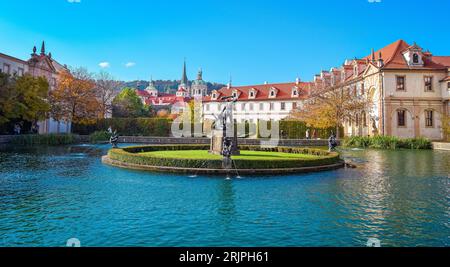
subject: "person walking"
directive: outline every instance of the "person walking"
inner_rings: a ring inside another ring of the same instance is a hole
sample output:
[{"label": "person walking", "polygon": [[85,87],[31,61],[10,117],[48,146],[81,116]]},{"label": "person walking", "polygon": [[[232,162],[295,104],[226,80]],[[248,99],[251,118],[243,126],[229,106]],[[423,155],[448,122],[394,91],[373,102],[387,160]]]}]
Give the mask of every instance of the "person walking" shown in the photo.
[{"label": "person walking", "polygon": [[310,138],[310,130],[308,129],[307,128],[306,132],[305,136],[306,134],[306,139],[309,140]]}]

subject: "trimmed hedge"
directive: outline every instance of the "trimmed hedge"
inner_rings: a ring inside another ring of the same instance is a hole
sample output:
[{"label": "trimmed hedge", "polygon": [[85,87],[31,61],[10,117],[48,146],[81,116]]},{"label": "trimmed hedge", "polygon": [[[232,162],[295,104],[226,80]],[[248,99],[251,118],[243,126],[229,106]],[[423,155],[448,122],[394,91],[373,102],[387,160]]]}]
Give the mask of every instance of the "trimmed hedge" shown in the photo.
[{"label": "trimmed hedge", "polygon": [[49,146],[58,145],[65,145],[72,144],[78,142],[79,136],[71,134],[43,134],[41,135],[17,135],[12,138],[11,143],[21,145],[51,145]]},{"label": "trimmed hedge", "polygon": [[[95,124],[73,124],[72,128],[74,133],[82,135],[90,135],[97,131],[106,131],[110,126],[122,136],[146,136],[169,137],[171,136],[171,130],[172,120],[164,118],[110,118],[106,119],[99,119]],[[305,122],[290,120],[281,120],[279,123],[280,137],[284,139],[305,139],[307,129],[310,128],[310,136],[312,137],[314,129],[318,138],[326,139],[330,136],[331,132],[335,132],[335,128],[321,129],[315,129],[306,126]],[[236,129],[240,126],[245,129],[245,133],[240,133],[240,136],[248,136],[259,135],[258,133],[250,132],[250,128],[254,128],[257,126],[251,127],[249,122],[236,124]],[[192,133],[194,130],[194,125],[191,125]],[[344,134],[343,129],[339,133]],[[270,122],[268,122],[268,126],[270,129]]]},{"label": "trimmed hedge", "polygon": [[351,137],[344,138],[343,145],[345,147],[370,148],[385,149],[432,149],[432,143],[429,139],[423,138],[400,138],[393,136],[380,136],[368,137],[355,136]]},{"label": "trimmed hedge", "polygon": [[109,141],[111,136],[111,135],[109,132],[105,131],[97,131],[89,135],[89,141],[92,143],[102,142]]},{"label": "trimmed hedge", "polygon": [[110,118],[106,119],[99,119],[96,123],[92,124],[73,124],[72,128],[74,133],[82,135],[89,135],[97,131],[105,131],[111,126],[113,130],[117,130],[118,133],[123,136],[147,136],[168,137],[170,136],[171,126],[172,120],[163,118]]},{"label": "trimmed hedge", "polygon": [[[111,159],[133,164],[153,166],[178,167],[185,168],[199,168],[222,169],[222,161],[215,159],[180,159],[156,157],[153,156],[140,154],[146,152],[166,150],[207,150],[211,147],[208,145],[156,145],[154,146],[134,146],[121,149],[112,149],[107,153]],[[306,154],[320,156],[320,158],[314,159],[295,159],[295,158],[275,160],[247,160],[241,159],[233,160],[238,169],[262,169],[285,168],[311,167],[335,164],[340,161],[339,154],[334,152],[330,153],[326,151],[317,149],[285,147],[263,148],[256,146],[240,146],[241,150],[263,151]]]}]

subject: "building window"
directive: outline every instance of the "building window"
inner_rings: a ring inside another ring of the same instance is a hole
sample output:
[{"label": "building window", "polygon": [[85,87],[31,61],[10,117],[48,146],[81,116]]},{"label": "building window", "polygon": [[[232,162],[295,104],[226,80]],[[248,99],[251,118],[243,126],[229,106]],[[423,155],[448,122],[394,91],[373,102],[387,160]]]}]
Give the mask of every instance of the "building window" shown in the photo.
[{"label": "building window", "polygon": [[252,111],[253,111],[254,107],[254,105],[255,104],[251,103],[249,105],[249,110]]},{"label": "building window", "polygon": [[250,98],[254,98],[255,96],[255,92],[254,91],[250,91]]},{"label": "building window", "polygon": [[210,111],[210,107],[209,104],[205,104],[207,105],[205,107],[206,111]]},{"label": "building window", "polygon": [[419,62],[419,55],[416,53],[414,53],[413,56],[413,62],[414,64],[418,64]]},{"label": "building window", "polygon": [[431,110],[426,110],[425,113],[425,126],[428,127],[433,127],[433,111]]},{"label": "building window", "polygon": [[22,68],[18,68],[18,74],[19,76],[23,76],[24,74],[24,69]]},{"label": "building window", "polygon": [[245,109],[246,104],[244,103],[242,103],[241,106],[241,110],[244,111]]},{"label": "building window", "polygon": [[396,89],[399,91],[405,91],[405,76],[397,76],[396,79]]},{"label": "building window", "polygon": [[216,99],[217,97],[215,93],[213,93],[212,96],[213,99]]},{"label": "building window", "polygon": [[293,110],[297,109],[297,102],[293,102],[292,104],[292,108]]},{"label": "building window", "polygon": [[259,106],[259,110],[262,111],[264,110],[264,103],[260,103]]},{"label": "building window", "polygon": [[269,110],[272,111],[274,110],[274,103],[270,103]]},{"label": "building window", "polygon": [[286,103],[285,102],[281,102],[281,107],[279,108],[283,111],[286,110]]},{"label": "building window", "polygon": [[365,88],[364,83],[361,83],[361,95],[364,95],[365,93]]},{"label": "building window", "polygon": [[294,97],[298,95],[298,93],[297,89],[294,89],[292,93],[292,94]]},{"label": "building window", "polygon": [[10,65],[5,63],[3,65],[3,72],[7,74],[10,74]]},{"label": "building window", "polygon": [[433,77],[431,76],[426,76],[424,77],[425,91],[433,91],[432,83]]},{"label": "building window", "polygon": [[359,114],[356,114],[355,119],[355,123],[356,127],[359,127],[360,122],[359,119]]},{"label": "building window", "polygon": [[367,127],[367,122],[366,113],[364,112],[363,111],[361,115],[362,119],[363,127]]},{"label": "building window", "polygon": [[400,127],[405,127],[406,125],[406,119],[405,121],[406,111],[404,110],[398,110],[397,113],[397,126]]}]

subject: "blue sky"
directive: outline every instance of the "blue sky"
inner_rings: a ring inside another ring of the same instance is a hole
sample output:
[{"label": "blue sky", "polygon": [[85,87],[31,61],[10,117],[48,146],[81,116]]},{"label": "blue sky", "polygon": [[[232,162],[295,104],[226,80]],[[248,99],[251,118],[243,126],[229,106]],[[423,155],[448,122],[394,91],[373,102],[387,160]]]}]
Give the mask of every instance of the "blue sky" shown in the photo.
[{"label": "blue sky", "polygon": [[450,1],[394,0],[348,0],[344,1],[256,0],[194,0],[186,1],[154,0],[148,1],[126,0],[29,0],[11,1],[1,0],[0,5],[0,52],[27,60],[34,44],[40,47],[41,40],[45,40],[48,49],[57,60],[70,66],[83,66],[94,72],[101,70],[100,62],[109,62],[109,67],[105,69],[120,80],[149,79],[150,75],[155,79],[180,79],[183,57],[187,58],[188,78],[195,78],[198,68],[202,67],[205,80],[226,83],[231,75],[235,85],[294,81],[297,76],[304,80],[311,80],[313,75],[321,70],[340,65],[347,58],[361,57],[369,54],[372,47],[376,49],[402,38],[409,43],[415,42],[437,55],[450,55],[450,36],[446,16],[450,7]]}]

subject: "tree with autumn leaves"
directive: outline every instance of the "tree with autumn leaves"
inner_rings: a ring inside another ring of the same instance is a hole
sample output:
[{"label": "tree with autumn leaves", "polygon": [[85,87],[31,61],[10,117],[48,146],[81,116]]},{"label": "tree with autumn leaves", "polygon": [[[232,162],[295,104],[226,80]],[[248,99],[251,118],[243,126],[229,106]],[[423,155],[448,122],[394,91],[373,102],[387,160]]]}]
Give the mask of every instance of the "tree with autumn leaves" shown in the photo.
[{"label": "tree with autumn leaves", "polygon": [[52,118],[58,121],[70,121],[74,123],[90,123],[95,121],[101,113],[99,110],[100,104],[99,100],[97,98],[96,85],[92,75],[85,68],[77,68],[69,72],[67,71],[60,73],[56,88],[49,93],[49,101],[51,105],[51,109],[50,114]]},{"label": "tree with autumn leaves", "polygon": [[334,87],[326,90],[314,93],[304,102],[303,106],[291,113],[291,118],[305,122],[309,127],[318,128],[327,128],[336,127],[336,136],[340,137],[340,129],[346,120],[352,120],[355,116],[356,113],[366,110],[370,105],[371,101],[367,95],[358,95],[355,91],[349,90],[343,87]]}]

